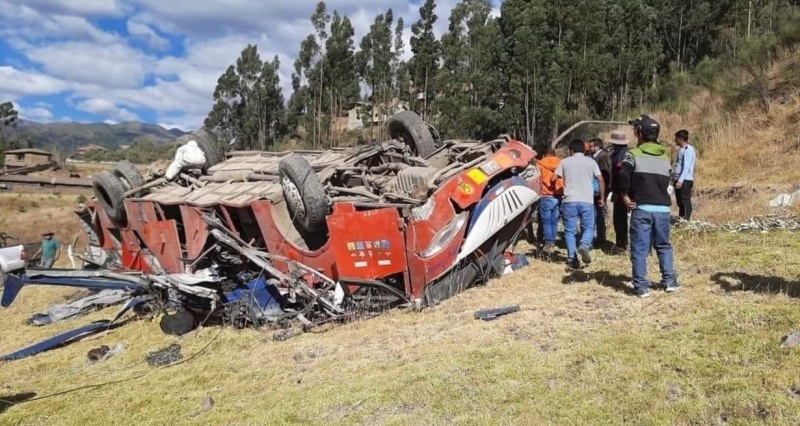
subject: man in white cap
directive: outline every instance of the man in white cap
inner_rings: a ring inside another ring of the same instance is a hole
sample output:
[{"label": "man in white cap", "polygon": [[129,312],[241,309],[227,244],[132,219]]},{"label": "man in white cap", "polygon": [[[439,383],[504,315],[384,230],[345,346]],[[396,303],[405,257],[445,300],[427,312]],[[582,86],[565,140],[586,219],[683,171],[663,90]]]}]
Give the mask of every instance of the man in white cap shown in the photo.
[{"label": "man in white cap", "polygon": [[613,131],[608,142],[612,145],[611,161],[612,165],[611,180],[611,185],[613,208],[613,224],[616,237],[614,246],[612,249],[612,254],[621,254],[625,253],[628,247],[628,210],[619,195],[619,173],[621,169],[626,155],[629,149],[629,141],[624,131]]}]

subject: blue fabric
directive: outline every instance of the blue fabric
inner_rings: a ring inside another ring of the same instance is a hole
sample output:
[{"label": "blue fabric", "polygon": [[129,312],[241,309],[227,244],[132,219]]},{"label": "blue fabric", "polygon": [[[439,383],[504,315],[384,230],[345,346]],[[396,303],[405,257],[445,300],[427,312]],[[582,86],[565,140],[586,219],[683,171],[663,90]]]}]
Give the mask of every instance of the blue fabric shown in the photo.
[{"label": "blue fabric", "polygon": [[670,206],[643,204],[641,205],[637,205],[637,209],[640,209],[647,212],[656,213],[671,213]]},{"label": "blue fabric", "polygon": [[568,261],[572,262],[577,260],[577,244],[576,237],[578,220],[580,221],[582,236],[581,235],[580,247],[591,248],[594,234],[595,217],[594,206],[592,203],[577,202],[564,203],[562,207],[564,219],[565,241],[568,254]]},{"label": "blue fabric", "polygon": [[554,244],[556,239],[558,228],[558,222],[560,214],[560,208],[561,202],[560,197],[550,196],[545,196],[540,199],[539,214],[543,230],[542,234],[545,244]]},{"label": "blue fabric", "polygon": [[668,287],[677,286],[677,277],[673,263],[673,250],[670,240],[670,213],[656,212],[650,212],[636,208],[631,214],[630,225],[630,252],[632,264],[632,271],[634,290],[637,294],[641,294],[649,290],[650,283],[647,277],[647,257],[652,245],[655,250],[658,258],[661,275],[661,285]]},{"label": "blue fabric", "polygon": [[674,172],[675,180],[682,183],[687,180],[690,181],[694,181],[693,175],[696,159],[696,153],[695,148],[691,145],[688,144],[679,150]]},{"label": "blue fabric", "polygon": [[597,178],[595,177],[594,177],[592,182],[592,186],[593,190],[595,196],[599,196],[599,182]]}]

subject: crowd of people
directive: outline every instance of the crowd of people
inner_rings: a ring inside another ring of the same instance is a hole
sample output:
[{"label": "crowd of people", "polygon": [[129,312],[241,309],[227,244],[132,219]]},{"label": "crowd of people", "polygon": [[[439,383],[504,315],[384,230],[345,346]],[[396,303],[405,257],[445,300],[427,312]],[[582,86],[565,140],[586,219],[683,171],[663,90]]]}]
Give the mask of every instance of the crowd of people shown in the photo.
[{"label": "crowd of people", "polygon": [[[563,222],[563,237],[567,252],[567,267],[575,270],[592,261],[591,250],[607,246],[613,255],[630,254],[634,292],[640,298],[650,297],[651,284],[647,277],[647,255],[654,249],[658,258],[661,274],[661,285],[669,294],[680,289],[673,262],[673,249],[670,241],[671,203],[670,187],[674,188],[680,219],[690,220],[692,212],[692,198],[696,152],[690,142],[687,129],[675,132],[674,141],[679,149],[674,166],[666,147],[659,142],[660,124],[650,116],[645,115],[629,122],[633,127],[636,144],[632,149],[624,131],[613,131],[608,141],[611,149],[605,149],[603,139],[595,138],[585,142],[578,138],[569,143],[569,155],[561,160],[550,146],[541,150],[538,166],[542,184],[537,237],[545,254],[552,254],[558,251],[556,244],[560,218]],[[608,207],[605,202],[610,199],[615,240],[612,244],[607,239]]]}]

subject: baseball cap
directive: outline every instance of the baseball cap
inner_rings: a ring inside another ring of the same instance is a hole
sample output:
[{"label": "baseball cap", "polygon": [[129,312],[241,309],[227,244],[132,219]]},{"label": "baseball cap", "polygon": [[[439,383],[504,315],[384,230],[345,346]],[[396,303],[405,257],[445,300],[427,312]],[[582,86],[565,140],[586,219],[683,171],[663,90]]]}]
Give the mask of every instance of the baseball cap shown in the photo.
[{"label": "baseball cap", "polygon": [[639,127],[640,131],[644,131],[651,130],[656,132],[660,131],[660,125],[658,122],[647,115],[641,115],[640,117],[632,120],[628,121],[628,123],[635,127]]}]

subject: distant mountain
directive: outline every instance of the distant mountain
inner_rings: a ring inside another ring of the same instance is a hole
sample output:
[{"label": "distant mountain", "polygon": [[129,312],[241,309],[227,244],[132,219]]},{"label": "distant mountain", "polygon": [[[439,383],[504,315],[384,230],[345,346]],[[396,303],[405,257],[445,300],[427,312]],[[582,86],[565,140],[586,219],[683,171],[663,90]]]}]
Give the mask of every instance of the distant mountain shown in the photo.
[{"label": "distant mountain", "polygon": [[113,150],[120,145],[131,145],[138,139],[143,138],[148,139],[157,144],[168,144],[187,133],[175,128],[166,129],[158,125],[138,122],[124,122],[112,125],[103,123],[38,123],[20,119],[16,128],[10,130],[10,137],[26,134],[31,136],[37,147],[50,148],[57,145],[60,150],[72,151],[83,145],[94,144]]}]

